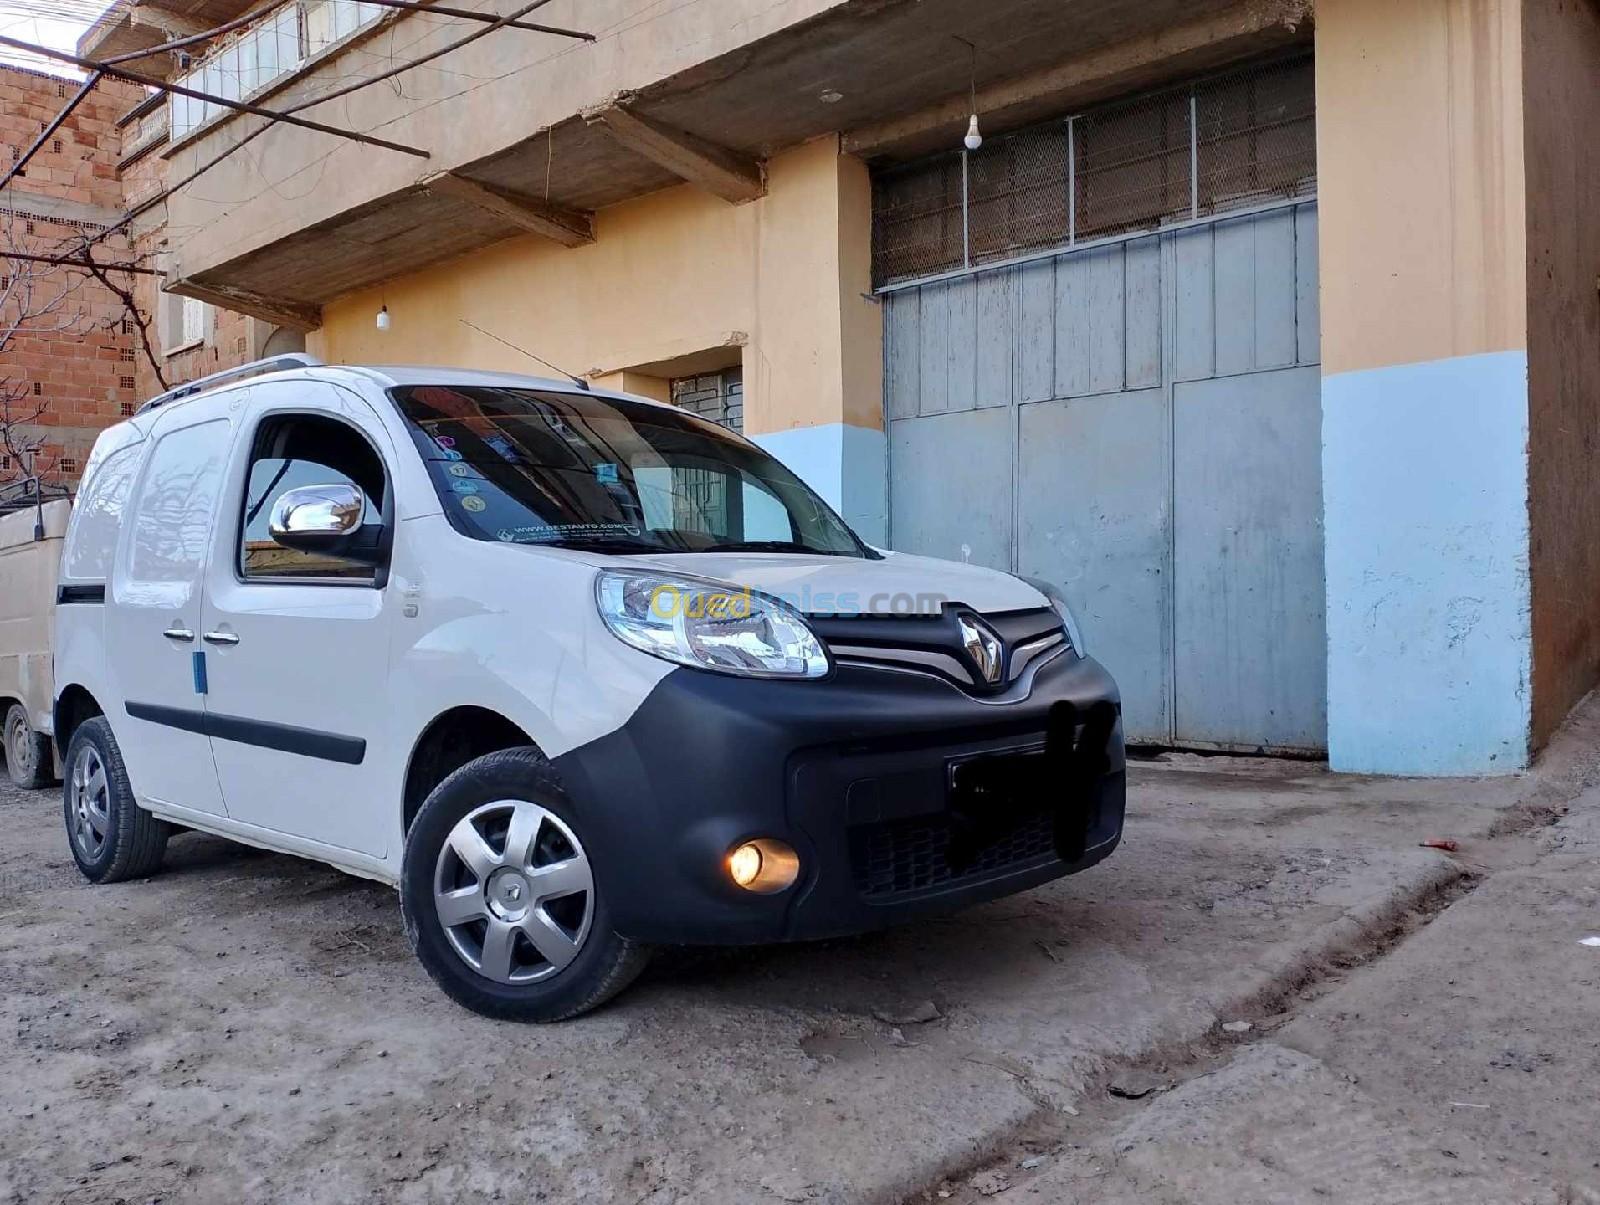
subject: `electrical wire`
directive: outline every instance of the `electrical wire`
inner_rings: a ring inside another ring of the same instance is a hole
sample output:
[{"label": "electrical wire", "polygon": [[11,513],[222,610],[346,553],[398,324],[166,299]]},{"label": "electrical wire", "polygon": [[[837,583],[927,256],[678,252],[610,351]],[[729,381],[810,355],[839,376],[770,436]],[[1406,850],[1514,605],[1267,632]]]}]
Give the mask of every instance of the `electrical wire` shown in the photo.
[{"label": "electrical wire", "polygon": [[[596,43],[576,42],[495,75],[483,78],[439,67],[432,70],[474,80],[472,84],[420,104],[372,127],[378,129],[408,120],[432,108],[533,70]],[[204,223],[164,226],[169,237],[179,237],[224,221],[239,209],[266,194],[282,186],[315,168],[320,169],[318,183],[329,159],[350,148],[337,145],[277,181],[267,181],[259,160],[247,156],[247,162],[263,186],[261,190],[230,203],[218,199],[190,198],[227,207]],[[248,133],[181,180],[138,205],[118,223],[106,229],[101,237],[115,236],[140,215],[160,203],[273,127],[269,122]],[[371,77],[359,78],[347,86],[318,94],[295,106],[293,111],[332,100],[414,69],[428,68],[433,60],[495,29],[486,28],[420,58]],[[593,32],[597,42],[624,34],[651,22],[703,4],[707,0],[682,0],[659,12],[669,0],[653,0],[649,5]],[[353,239],[346,240],[334,235],[335,240],[370,251],[370,246]],[[407,50],[428,38],[425,33],[399,49]],[[786,0],[773,0],[767,11],[781,7]]]}]

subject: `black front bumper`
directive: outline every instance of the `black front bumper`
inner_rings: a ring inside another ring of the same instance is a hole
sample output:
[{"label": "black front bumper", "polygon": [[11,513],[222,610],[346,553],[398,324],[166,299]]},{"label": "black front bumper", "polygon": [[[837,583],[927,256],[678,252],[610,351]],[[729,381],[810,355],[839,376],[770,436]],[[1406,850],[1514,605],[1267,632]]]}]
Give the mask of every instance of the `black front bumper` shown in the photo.
[{"label": "black front bumper", "polygon": [[[556,759],[618,932],[645,942],[679,944],[737,944],[826,937],[858,932],[1007,895],[1086,868],[1111,854],[1120,839],[1125,803],[1125,764],[1115,685],[1099,664],[1065,650],[1040,668],[1028,698],[1009,703],[985,703],[930,677],[842,665],[824,682],[797,683],[741,679],[685,669],[668,674],[622,728]],[[800,854],[801,876],[791,889],[766,897],[741,890],[725,875],[724,858],[733,845],[759,836],[786,841]]]}]

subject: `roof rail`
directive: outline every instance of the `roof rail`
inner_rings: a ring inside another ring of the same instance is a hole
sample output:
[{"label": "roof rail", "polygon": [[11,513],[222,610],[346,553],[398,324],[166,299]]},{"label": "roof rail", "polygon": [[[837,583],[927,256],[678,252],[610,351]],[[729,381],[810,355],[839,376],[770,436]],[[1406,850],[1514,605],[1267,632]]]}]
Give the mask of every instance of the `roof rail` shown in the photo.
[{"label": "roof rail", "polygon": [[253,361],[237,367],[220,371],[175,387],[149,400],[139,407],[136,413],[141,414],[158,407],[208,390],[229,382],[246,379],[267,373],[303,367],[319,367],[325,365],[322,360],[306,353],[292,352]]}]

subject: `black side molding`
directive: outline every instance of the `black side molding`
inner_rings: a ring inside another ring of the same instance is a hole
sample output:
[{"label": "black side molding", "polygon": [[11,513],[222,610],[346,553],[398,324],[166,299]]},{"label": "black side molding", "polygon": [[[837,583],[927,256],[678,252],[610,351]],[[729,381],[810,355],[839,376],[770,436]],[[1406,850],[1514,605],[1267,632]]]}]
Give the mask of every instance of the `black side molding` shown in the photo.
[{"label": "black side molding", "polygon": [[70,604],[103,604],[105,600],[105,583],[96,584],[59,584],[56,599],[57,605]]},{"label": "black side molding", "polygon": [[202,711],[127,701],[124,708],[129,716],[155,723],[216,738],[344,764],[359,765],[364,759],[366,741],[362,738],[337,735],[279,723],[209,713]]}]

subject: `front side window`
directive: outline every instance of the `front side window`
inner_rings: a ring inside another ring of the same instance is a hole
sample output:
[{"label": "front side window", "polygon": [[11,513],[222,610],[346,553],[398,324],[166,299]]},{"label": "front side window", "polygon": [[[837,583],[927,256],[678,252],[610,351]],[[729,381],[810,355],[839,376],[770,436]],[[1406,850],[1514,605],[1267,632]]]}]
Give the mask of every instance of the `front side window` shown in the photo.
[{"label": "front side window", "polygon": [[363,528],[381,527],[386,484],[382,461],[369,442],[348,424],[322,416],[295,414],[268,416],[257,430],[248,471],[238,553],[238,573],[247,580],[335,579],[371,583],[378,572],[373,564],[281,546],[270,537],[269,522],[274,504],[287,490],[314,485],[353,485],[361,492],[364,505]]},{"label": "front side window", "polygon": [[664,406],[585,394],[468,386],[407,386],[392,392],[407,419],[447,512],[457,528],[478,539],[629,553],[768,551],[863,557],[874,556],[824,501],[781,464],[755,446],[713,424]]}]

